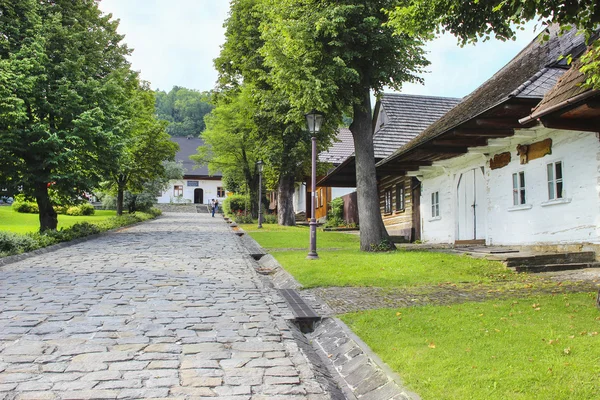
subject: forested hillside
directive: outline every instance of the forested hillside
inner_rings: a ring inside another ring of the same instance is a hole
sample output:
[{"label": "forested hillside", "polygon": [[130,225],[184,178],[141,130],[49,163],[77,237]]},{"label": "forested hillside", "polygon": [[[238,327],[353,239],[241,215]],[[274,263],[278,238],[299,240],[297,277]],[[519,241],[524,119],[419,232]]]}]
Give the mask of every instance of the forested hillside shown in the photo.
[{"label": "forested hillside", "polygon": [[172,136],[189,136],[198,137],[205,130],[204,116],[210,112],[212,107],[209,103],[210,93],[175,86],[168,92],[158,90],[156,93],[156,106],[157,118],[168,121],[167,132]]}]

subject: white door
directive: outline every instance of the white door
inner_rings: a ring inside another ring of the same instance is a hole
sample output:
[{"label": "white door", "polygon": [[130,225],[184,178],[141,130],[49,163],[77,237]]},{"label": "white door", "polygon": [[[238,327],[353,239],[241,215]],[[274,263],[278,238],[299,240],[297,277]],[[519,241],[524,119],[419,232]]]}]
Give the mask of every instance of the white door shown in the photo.
[{"label": "white door", "polygon": [[457,188],[457,225],[458,240],[474,240],[485,239],[484,225],[485,211],[485,186],[483,172],[481,168],[475,168],[460,175]]}]

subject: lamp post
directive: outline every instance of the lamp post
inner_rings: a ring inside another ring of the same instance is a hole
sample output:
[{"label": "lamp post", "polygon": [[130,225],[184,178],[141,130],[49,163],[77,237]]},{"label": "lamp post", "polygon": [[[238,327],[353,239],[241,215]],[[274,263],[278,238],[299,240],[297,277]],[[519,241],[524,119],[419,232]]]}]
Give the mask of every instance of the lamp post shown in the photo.
[{"label": "lamp post", "polygon": [[258,199],[258,224],[257,228],[262,228],[262,201],[261,203],[262,197],[262,178],[263,166],[264,164],[262,160],[260,160],[256,163],[259,175]]},{"label": "lamp post", "polygon": [[312,173],[311,188],[312,192],[311,199],[311,217],[309,225],[310,225],[310,245],[309,252],[306,258],[309,259],[319,259],[316,249],[316,237],[317,223],[315,213],[316,215],[316,164],[317,150],[316,143],[317,141],[316,136],[320,130],[323,120],[323,115],[313,109],[312,111],[305,115],[306,117],[308,129],[311,135],[312,147]]}]

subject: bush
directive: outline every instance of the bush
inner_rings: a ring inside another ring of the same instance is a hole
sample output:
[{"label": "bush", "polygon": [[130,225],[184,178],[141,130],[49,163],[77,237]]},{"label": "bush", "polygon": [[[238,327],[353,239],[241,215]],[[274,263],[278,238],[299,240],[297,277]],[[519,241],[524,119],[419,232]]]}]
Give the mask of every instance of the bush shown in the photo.
[{"label": "bush", "polygon": [[13,202],[12,206],[11,206],[14,211],[21,213],[30,213],[37,214],[39,213],[39,209],[37,203],[23,200],[20,200]]},{"label": "bush", "polygon": [[35,233],[23,235],[6,232],[0,232],[0,256],[5,256],[17,254],[37,249],[58,243],[80,238],[144,221],[161,214],[160,210],[152,209],[150,213],[139,212],[135,214],[129,214],[118,217],[113,217],[103,221],[93,224],[86,222],[77,223],[68,228],[63,229],[56,231],[46,231],[42,233]]},{"label": "bush", "polygon": [[86,216],[93,215],[95,214],[95,210],[93,206],[92,205],[88,203],[84,203],[77,206],[72,206],[67,208],[65,213],[66,215],[75,216]]},{"label": "bush", "polygon": [[335,228],[345,226],[345,221],[339,218],[335,217],[328,217],[325,224],[324,225],[325,228]]},{"label": "bush", "polygon": [[235,214],[234,219],[235,223],[240,224],[252,224],[254,221],[249,213],[247,216],[245,213],[240,211]]},{"label": "bush", "polygon": [[0,254],[18,254],[26,251],[30,251],[38,248],[36,245],[36,241],[31,237],[27,235],[21,235],[9,232],[0,232]]},{"label": "bush", "polygon": [[338,198],[334,199],[329,203],[330,209],[327,217],[333,219],[338,219],[343,221],[344,202],[342,198]]},{"label": "bush", "polygon": [[268,215],[263,215],[263,223],[268,224],[277,224],[278,222],[278,220],[277,215],[273,214],[266,214]]},{"label": "bush", "polygon": [[228,197],[222,202],[223,210],[226,215],[232,215],[237,216],[238,213],[246,211],[246,204],[250,202],[248,196],[236,194]]}]

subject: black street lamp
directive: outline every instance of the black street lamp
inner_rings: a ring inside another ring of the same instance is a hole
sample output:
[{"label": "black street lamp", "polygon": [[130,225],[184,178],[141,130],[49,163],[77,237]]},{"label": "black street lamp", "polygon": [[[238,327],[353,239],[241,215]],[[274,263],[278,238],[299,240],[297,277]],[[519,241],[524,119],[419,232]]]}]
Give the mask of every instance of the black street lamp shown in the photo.
[{"label": "black street lamp", "polygon": [[262,160],[260,160],[256,163],[259,175],[258,200],[258,224],[257,228],[262,228],[262,176],[263,168],[264,164]]},{"label": "black street lamp", "polygon": [[317,173],[316,168],[317,146],[317,140],[316,136],[319,132],[323,121],[323,115],[315,110],[313,110],[305,115],[307,122],[308,130],[311,134],[312,148],[312,175],[311,188],[312,192],[311,199],[311,217],[309,225],[310,225],[310,247],[309,252],[306,258],[309,259],[319,259],[316,249],[316,234],[317,230],[316,211],[316,177]]}]

